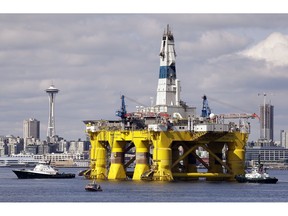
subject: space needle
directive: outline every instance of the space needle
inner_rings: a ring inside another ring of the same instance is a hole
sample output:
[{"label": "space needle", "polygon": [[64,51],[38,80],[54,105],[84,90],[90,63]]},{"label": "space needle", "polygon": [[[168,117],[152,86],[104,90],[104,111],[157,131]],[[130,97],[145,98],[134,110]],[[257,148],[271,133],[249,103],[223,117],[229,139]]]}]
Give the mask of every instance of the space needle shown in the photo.
[{"label": "space needle", "polygon": [[54,113],[55,99],[56,95],[59,91],[59,89],[55,88],[53,84],[49,87],[49,88],[45,90],[49,97],[49,117],[48,121],[47,136],[47,140],[49,143],[53,143],[56,141],[55,138],[55,118]]}]

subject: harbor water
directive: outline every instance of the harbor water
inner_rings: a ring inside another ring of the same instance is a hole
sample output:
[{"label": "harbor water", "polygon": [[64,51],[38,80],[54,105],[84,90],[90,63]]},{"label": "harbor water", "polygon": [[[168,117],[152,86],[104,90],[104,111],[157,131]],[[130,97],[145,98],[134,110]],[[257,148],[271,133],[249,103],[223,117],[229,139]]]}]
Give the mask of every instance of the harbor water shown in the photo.
[{"label": "harbor water", "polygon": [[0,202],[288,202],[288,170],[269,170],[269,174],[278,178],[277,184],[260,184],[229,182],[209,182],[204,180],[194,181],[157,182],[153,181],[146,182],[140,181],[99,181],[99,182],[104,191],[100,194],[90,193],[84,190],[85,185],[90,182],[82,176],[77,176],[81,169],[79,168],[60,168],[60,171],[74,173],[76,174],[76,178],[72,179],[18,179],[12,171],[12,168],[0,168]]},{"label": "harbor water", "polygon": [[168,205],[188,203],[254,203],[284,203],[288,203],[288,170],[269,170],[269,174],[278,178],[280,180],[275,184],[261,184],[228,182],[209,182],[204,180],[184,182],[183,181],[167,182],[155,182],[151,181],[147,182],[137,181],[98,181],[104,192],[87,192],[84,188],[90,181],[77,174],[82,170],[79,168],[61,168],[60,171],[72,173],[76,173],[76,178],[72,179],[18,179],[12,171],[12,168],[0,168],[0,204],[42,203],[92,203],[97,204],[118,203],[116,204],[147,203],[154,204],[169,203]]}]

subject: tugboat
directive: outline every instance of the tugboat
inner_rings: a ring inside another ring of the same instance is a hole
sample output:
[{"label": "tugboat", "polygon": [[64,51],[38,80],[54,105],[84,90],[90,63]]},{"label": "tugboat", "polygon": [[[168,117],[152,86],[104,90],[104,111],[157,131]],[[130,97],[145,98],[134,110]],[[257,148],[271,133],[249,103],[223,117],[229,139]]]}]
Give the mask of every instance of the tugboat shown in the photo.
[{"label": "tugboat", "polygon": [[251,172],[249,173],[244,174],[240,175],[236,175],[235,178],[239,183],[260,183],[273,184],[277,183],[278,179],[275,177],[270,177],[268,173],[266,172],[266,168],[263,168],[263,164],[261,164],[260,159],[260,154],[258,157],[258,164],[255,166],[253,166]]},{"label": "tugboat", "polygon": [[96,192],[97,191],[102,191],[102,189],[100,185],[95,182],[97,181],[93,181],[93,182],[86,185],[85,188],[86,191]]},{"label": "tugboat", "polygon": [[44,162],[40,162],[33,168],[35,169],[26,169],[16,170],[12,170],[17,176],[20,179],[31,179],[50,178],[75,178],[75,174],[71,173],[61,173],[56,169],[51,166],[50,167],[50,162],[48,163]]}]

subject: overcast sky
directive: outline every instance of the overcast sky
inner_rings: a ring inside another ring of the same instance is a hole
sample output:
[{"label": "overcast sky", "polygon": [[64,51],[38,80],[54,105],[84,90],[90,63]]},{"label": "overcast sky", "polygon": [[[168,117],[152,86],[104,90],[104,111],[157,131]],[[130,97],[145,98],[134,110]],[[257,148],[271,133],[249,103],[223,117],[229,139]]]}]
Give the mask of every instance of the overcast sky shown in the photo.
[{"label": "overcast sky", "polygon": [[[180,79],[182,88],[181,97],[188,105],[197,107],[197,114],[201,113],[203,93],[207,95],[210,107],[213,113],[259,113],[259,107],[263,102],[263,95],[258,97],[258,93],[267,93],[267,98],[274,106],[274,134],[275,140],[279,140],[280,129],[288,130],[288,57],[288,15],[283,14],[146,14],[5,14],[0,14],[0,21],[0,135],[8,135],[23,136],[23,119],[35,118],[41,122],[41,140],[46,139],[48,116],[48,96],[44,91],[53,83],[60,91],[56,97],[55,115],[56,121],[56,134],[68,140],[85,139],[85,126],[82,120],[95,119],[118,119],[114,112],[121,107],[121,93],[149,107],[152,96],[155,102],[159,68],[159,55],[162,33],[169,23],[175,38],[177,79]],[[259,120],[251,120],[252,130],[249,140],[256,140],[259,136]],[[136,102],[126,100],[128,111],[135,111]]]}]

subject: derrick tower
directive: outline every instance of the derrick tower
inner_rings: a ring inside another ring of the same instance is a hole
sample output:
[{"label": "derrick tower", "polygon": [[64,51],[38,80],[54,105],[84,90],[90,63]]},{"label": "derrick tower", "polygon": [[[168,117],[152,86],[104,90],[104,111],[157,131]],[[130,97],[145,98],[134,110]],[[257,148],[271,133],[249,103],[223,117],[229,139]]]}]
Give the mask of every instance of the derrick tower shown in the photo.
[{"label": "derrick tower", "polygon": [[153,107],[154,112],[161,113],[167,113],[170,115],[176,114],[182,118],[188,118],[188,116],[192,116],[196,115],[196,108],[187,106],[185,102],[181,100],[180,95],[180,91],[181,89],[180,85],[180,81],[176,75],[176,54],[175,47],[174,38],[173,34],[168,25],[164,32],[162,38],[160,50],[160,68],[158,81],[156,101],[156,105]]},{"label": "derrick tower", "polygon": [[54,113],[55,103],[55,99],[56,95],[59,91],[59,89],[55,88],[53,84],[49,87],[49,88],[45,90],[49,97],[49,116],[48,120],[47,135],[47,141],[51,143],[54,143],[55,141],[55,117]]},{"label": "derrick tower", "polygon": [[158,84],[157,92],[156,105],[173,105],[179,106],[180,81],[176,77],[176,61],[175,63],[176,55],[174,41],[174,37],[170,29],[168,24],[167,28],[163,35],[161,44],[160,53],[160,68]]}]

